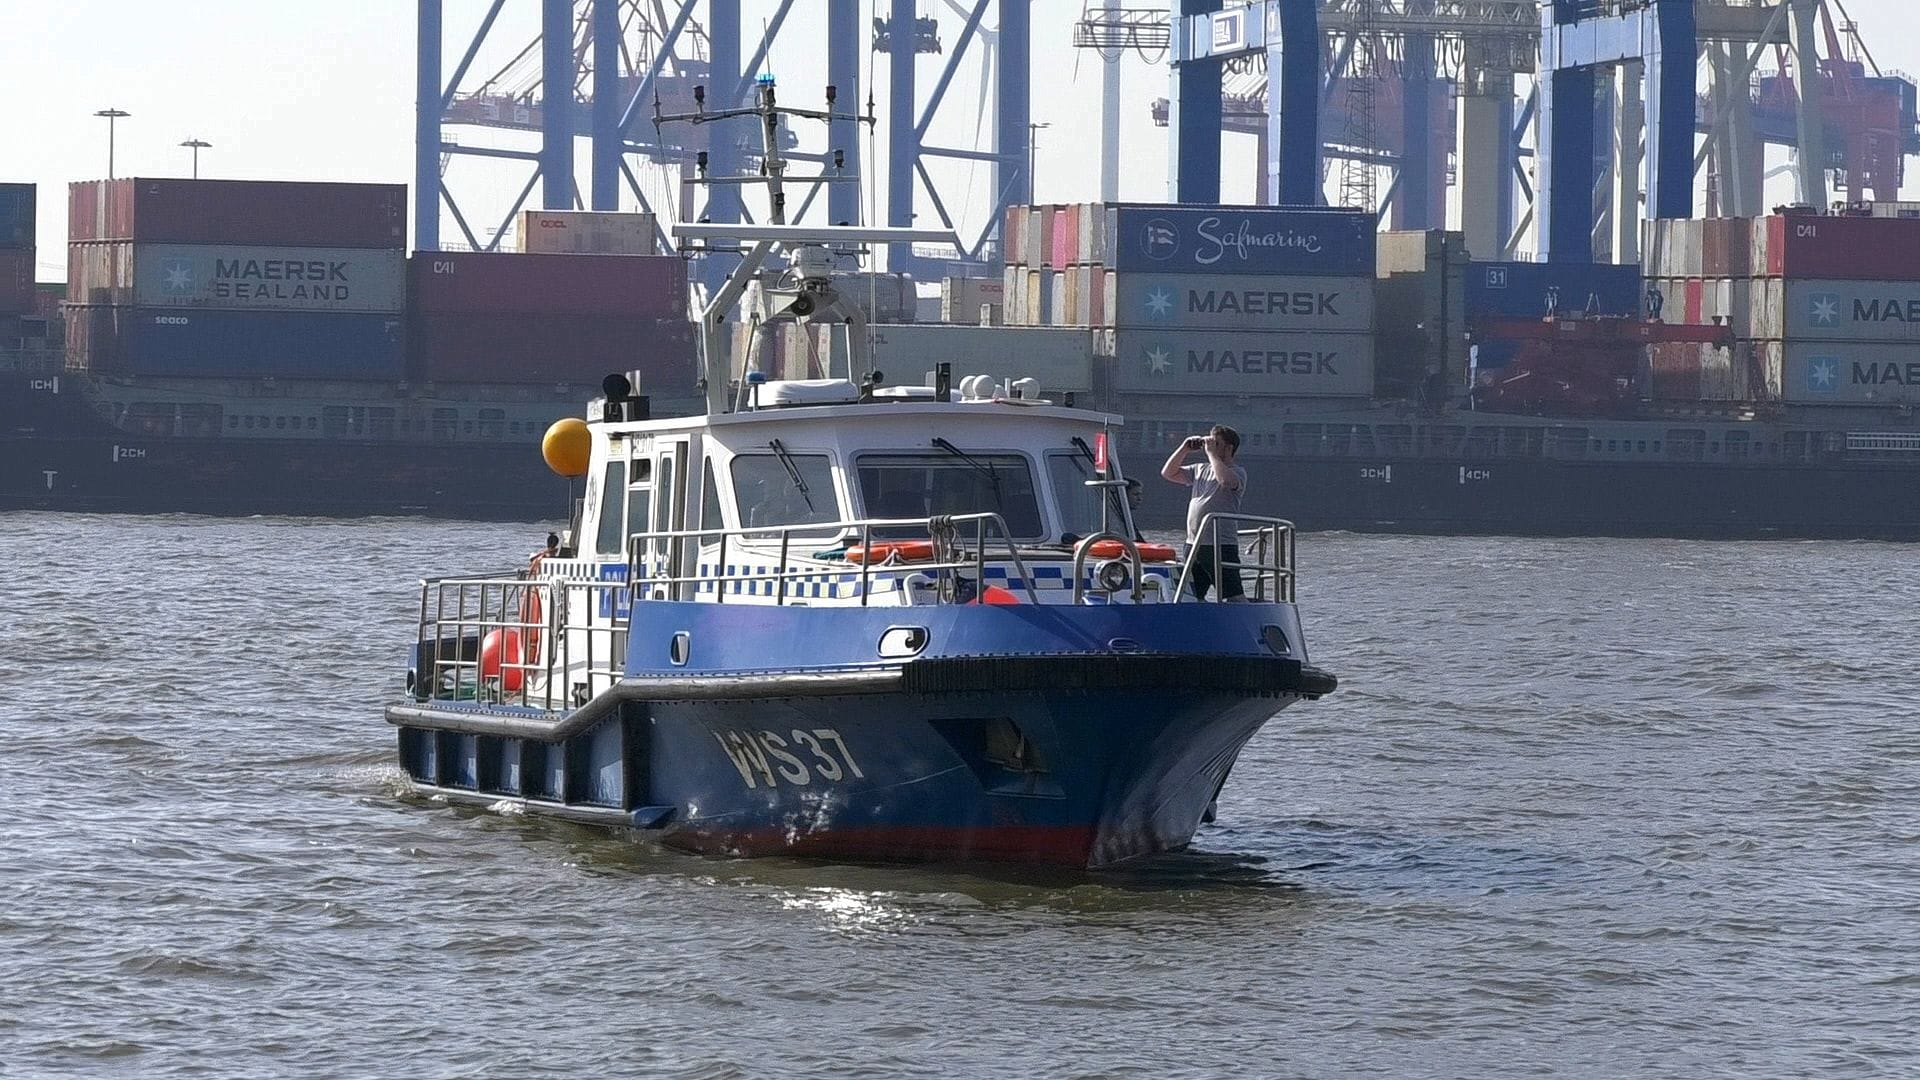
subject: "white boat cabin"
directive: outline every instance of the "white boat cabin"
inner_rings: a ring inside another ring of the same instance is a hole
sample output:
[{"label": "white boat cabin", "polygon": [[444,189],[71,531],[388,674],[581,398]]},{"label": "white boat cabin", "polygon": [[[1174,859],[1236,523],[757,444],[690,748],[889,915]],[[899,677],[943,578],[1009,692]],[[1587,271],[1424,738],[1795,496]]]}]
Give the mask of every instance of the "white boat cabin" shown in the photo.
[{"label": "white boat cabin", "polygon": [[[761,383],[755,407],[711,417],[594,423],[591,466],[570,563],[636,568],[641,598],[815,604],[839,602],[909,604],[933,600],[942,563],[959,576],[959,588],[1010,587],[1035,602],[1072,602],[1068,569],[1077,543],[1101,533],[1115,538],[1086,562],[1088,571],[1125,554],[1118,539],[1136,537],[1117,460],[1102,475],[1097,462],[1118,417],[999,395],[951,393],[943,403],[926,387],[883,388],[865,396],[847,380]],[[1171,600],[1170,552],[1148,545],[1160,565],[1142,568],[1152,600]],[[928,521],[952,517],[944,540]],[[1110,571],[1105,583],[1132,585]],[[977,565],[986,581],[966,572]]]}]

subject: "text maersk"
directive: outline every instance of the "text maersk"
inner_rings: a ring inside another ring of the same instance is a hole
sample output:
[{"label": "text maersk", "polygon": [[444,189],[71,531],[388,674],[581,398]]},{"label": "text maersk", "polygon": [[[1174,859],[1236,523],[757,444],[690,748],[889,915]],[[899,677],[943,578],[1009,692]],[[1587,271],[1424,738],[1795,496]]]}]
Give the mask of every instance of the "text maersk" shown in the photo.
[{"label": "text maersk", "polygon": [[347,300],[351,294],[346,261],[320,259],[296,260],[216,259],[210,290],[214,298],[251,301]]},{"label": "text maersk", "polygon": [[1342,314],[1338,306],[1341,294],[1337,292],[1237,290],[1210,290],[1188,289],[1188,313],[1211,314],[1282,315],[1305,317],[1322,316],[1338,318]]},{"label": "text maersk", "polygon": [[1193,374],[1236,374],[1249,376],[1276,375],[1339,376],[1339,353],[1335,351],[1301,350],[1220,350],[1189,348],[1186,353],[1186,370]]}]

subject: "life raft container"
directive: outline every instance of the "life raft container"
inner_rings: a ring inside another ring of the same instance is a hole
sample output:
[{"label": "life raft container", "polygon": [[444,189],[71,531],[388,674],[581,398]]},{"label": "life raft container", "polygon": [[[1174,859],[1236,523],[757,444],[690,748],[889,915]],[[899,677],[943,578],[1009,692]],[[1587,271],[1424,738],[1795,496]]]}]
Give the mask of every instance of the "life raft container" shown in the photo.
[{"label": "life raft container", "polygon": [[[1143,562],[1164,562],[1173,561],[1177,555],[1176,549],[1170,545],[1143,542],[1135,545]],[[1119,558],[1125,556],[1125,546],[1120,540],[1102,540],[1094,542],[1088,553],[1094,558],[1103,559]]]},{"label": "life raft container", "polygon": [[844,556],[848,562],[858,564],[879,564],[894,558],[905,562],[928,561],[934,558],[935,550],[932,540],[908,540],[875,543],[865,548],[857,546],[847,549]]}]

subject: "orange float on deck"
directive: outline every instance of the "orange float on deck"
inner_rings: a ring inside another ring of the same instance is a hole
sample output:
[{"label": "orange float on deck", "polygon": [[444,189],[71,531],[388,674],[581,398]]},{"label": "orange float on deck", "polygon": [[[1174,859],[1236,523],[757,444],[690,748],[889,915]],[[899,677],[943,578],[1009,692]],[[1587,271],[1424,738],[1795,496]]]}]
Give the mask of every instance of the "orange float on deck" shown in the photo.
[{"label": "orange float on deck", "polygon": [[[1136,544],[1142,562],[1164,562],[1173,561],[1177,555],[1176,549],[1170,545],[1143,542]],[[1107,559],[1123,557],[1125,553],[1125,546],[1118,540],[1102,540],[1096,542],[1091,546],[1089,554],[1094,558]]]},{"label": "orange float on deck", "polygon": [[928,561],[934,557],[934,546],[932,540],[910,540],[878,543],[872,544],[869,548],[853,547],[846,550],[845,557],[848,562],[859,564],[878,564],[895,557],[902,561]]}]

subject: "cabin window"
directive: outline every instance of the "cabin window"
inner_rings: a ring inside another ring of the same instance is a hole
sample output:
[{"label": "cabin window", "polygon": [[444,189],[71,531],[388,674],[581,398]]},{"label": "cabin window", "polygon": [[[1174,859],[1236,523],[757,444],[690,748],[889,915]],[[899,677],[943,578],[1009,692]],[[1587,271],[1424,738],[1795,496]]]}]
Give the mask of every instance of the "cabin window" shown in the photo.
[{"label": "cabin window", "polygon": [[505,414],[503,409],[483,408],[479,410],[479,431],[481,436],[487,438],[501,438]]},{"label": "cabin window", "polygon": [[[1127,534],[1127,517],[1116,489],[1086,486],[1088,481],[1098,479],[1093,462],[1082,452],[1050,454],[1047,459],[1049,476],[1065,533],[1082,538],[1104,530]],[[1104,520],[1102,513],[1103,496],[1107,508]]]},{"label": "cabin window", "polygon": [[[901,519],[990,512],[1000,513],[1013,539],[1042,540],[1045,531],[1031,470],[1024,456],[1010,453],[965,452],[965,458],[951,453],[923,454],[873,454],[861,456],[856,463],[860,490],[868,517]],[[875,531],[876,535],[907,536],[925,533],[923,525]]]},{"label": "cabin window", "polygon": [[[630,482],[627,487],[624,534],[622,542],[630,541],[634,535],[653,532],[653,507],[652,462],[649,458],[641,457],[630,462]],[[670,486],[671,480],[669,475],[667,482]]]},{"label": "cabin window", "polygon": [[734,457],[730,467],[740,526],[748,528],[830,523],[841,519],[833,482],[831,459],[824,453],[788,453],[781,455],[770,453],[745,454]]},{"label": "cabin window", "polygon": [[434,408],[433,413],[433,437],[437,439],[455,439],[458,434],[458,411],[453,408]]},{"label": "cabin window", "polygon": [[606,463],[600,501],[596,550],[602,557],[625,553],[621,531],[624,522],[625,462],[613,460]]},{"label": "cabin window", "polygon": [[716,476],[717,464],[710,456],[705,463],[700,523],[701,530],[720,530],[725,528],[722,507],[719,500]]}]

